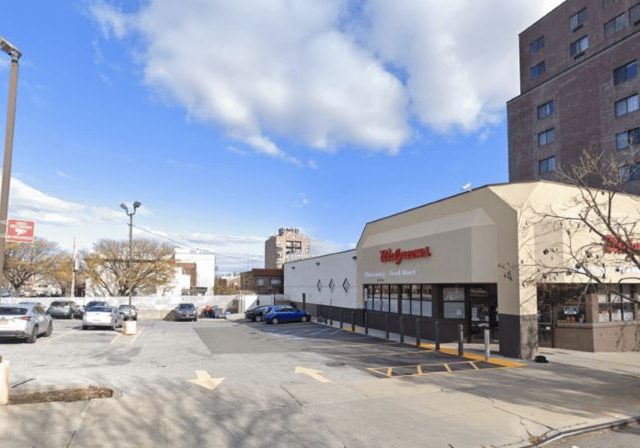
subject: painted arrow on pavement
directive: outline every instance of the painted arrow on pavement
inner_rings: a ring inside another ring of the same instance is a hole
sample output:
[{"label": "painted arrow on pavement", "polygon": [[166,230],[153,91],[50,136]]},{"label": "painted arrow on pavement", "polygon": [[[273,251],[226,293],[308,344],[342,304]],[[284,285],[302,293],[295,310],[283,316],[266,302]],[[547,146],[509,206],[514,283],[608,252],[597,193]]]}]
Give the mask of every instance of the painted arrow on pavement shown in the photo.
[{"label": "painted arrow on pavement", "polygon": [[224,380],[224,378],[211,378],[208,372],[203,370],[196,370],[195,372],[197,378],[188,380],[190,382],[197,385],[209,390],[213,390],[217,388]]},{"label": "painted arrow on pavement", "polygon": [[295,372],[297,374],[302,374],[307,375],[312,378],[319,382],[324,383],[329,383],[332,381],[321,375],[322,372],[318,370],[309,368],[300,367],[296,367]]}]

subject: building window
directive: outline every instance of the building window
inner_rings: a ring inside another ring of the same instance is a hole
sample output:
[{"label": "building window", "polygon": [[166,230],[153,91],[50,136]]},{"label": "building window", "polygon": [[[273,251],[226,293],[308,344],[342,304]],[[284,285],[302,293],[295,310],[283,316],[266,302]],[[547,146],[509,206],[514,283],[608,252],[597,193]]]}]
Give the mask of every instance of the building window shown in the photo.
[{"label": "building window", "polygon": [[282,284],[282,282],[280,278],[270,278],[269,281],[270,285],[273,286],[278,286]]},{"label": "building window", "polygon": [[546,70],[546,66],[545,61],[543,61],[538,64],[530,68],[531,74],[531,79],[535,79],[539,77],[544,74]]},{"label": "building window", "polygon": [[605,36],[609,37],[610,36],[620,31],[625,28],[626,24],[626,17],[625,13],[623,13],[616,17],[605,23],[604,28]]},{"label": "building window", "polygon": [[342,286],[346,294],[349,290],[351,286],[350,283],[346,277],[343,282]]},{"label": "building window", "polygon": [[532,55],[543,49],[545,44],[544,37],[545,36],[541,36],[529,44],[530,55],[531,54]]},{"label": "building window", "polygon": [[638,70],[637,61],[635,60],[623,66],[616,68],[613,73],[614,85],[616,85],[629,80],[637,76]]},{"label": "building window", "polygon": [[555,101],[551,100],[537,108],[537,114],[538,120],[540,120],[546,118],[554,114],[555,108],[554,102]]},{"label": "building window", "polygon": [[397,313],[401,310],[402,314],[416,316],[432,317],[432,289],[431,285],[410,284],[396,285],[390,285],[365,285],[365,307],[367,310]]},{"label": "building window", "polygon": [[617,150],[623,150],[628,148],[632,145],[636,145],[640,144],[640,128],[635,128],[624,132],[616,134],[616,146]]},{"label": "building window", "polygon": [[617,3],[618,0],[603,0],[603,8],[605,8],[613,4]]},{"label": "building window", "polygon": [[541,146],[545,146],[554,142],[555,140],[555,129],[551,128],[538,134],[538,145]]},{"label": "building window", "polygon": [[615,116],[618,117],[626,115],[632,112],[637,111],[640,106],[638,94],[633,95],[618,101],[615,104]]},{"label": "building window", "polygon": [[571,31],[575,31],[581,28],[584,24],[587,18],[587,10],[588,9],[584,8],[569,18],[569,26]]},{"label": "building window", "polygon": [[599,313],[599,322],[633,321],[636,317],[633,302],[629,300],[630,295],[630,285],[622,285],[624,289],[621,294],[616,293],[614,292],[598,295]]},{"label": "building window", "polygon": [[256,278],[256,285],[259,286],[264,286],[265,284],[265,279],[263,278]]},{"label": "building window", "polygon": [[551,172],[555,171],[556,167],[556,160],[555,156],[553,156],[539,161],[539,173],[542,174]]},{"label": "building window", "polygon": [[589,46],[588,36],[585,35],[576,41],[570,44],[570,53],[571,57],[577,58],[581,56],[585,53]]},{"label": "building window", "polygon": [[638,164],[621,166],[619,170],[619,174],[621,182],[628,182],[638,180],[640,180],[640,163]]},{"label": "building window", "polygon": [[464,319],[465,315],[465,297],[464,288],[460,287],[446,287],[442,289],[443,293],[443,317],[446,319]]},{"label": "building window", "polygon": [[640,21],[640,4],[638,4],[629,9],[629,20],[630,24],[635,25],[637,25]]}]

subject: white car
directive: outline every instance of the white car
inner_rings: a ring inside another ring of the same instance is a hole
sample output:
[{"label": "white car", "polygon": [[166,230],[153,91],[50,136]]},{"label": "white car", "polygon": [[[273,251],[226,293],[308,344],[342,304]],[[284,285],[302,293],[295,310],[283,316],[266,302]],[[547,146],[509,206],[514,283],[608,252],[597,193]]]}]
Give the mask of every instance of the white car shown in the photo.
[{"label": "white car", "polygon": [[27,343],[34,343],[40,335],[48,336],[52,334],[53,328],[52,319],[46,312],[44,308],[41,304],[19,304],[15,305],[3,304],[0,307],[0,337],[12,337],[21,339],[25,339]]},{"label": "white car", "polygon": [[123,320],[122,316],[115,307],[107,306],[97,306],[85,310],[82,328],[85,330],[92,327],[107,327],[113,330],[123,325]]}]

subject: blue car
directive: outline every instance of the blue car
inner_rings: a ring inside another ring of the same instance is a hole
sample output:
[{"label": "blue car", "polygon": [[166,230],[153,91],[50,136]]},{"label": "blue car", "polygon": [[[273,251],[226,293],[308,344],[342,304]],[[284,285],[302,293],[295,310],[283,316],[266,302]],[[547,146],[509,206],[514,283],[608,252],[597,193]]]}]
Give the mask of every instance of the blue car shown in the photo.
[{"label": "blue car", "polygon": [[268,313],[263,316],[264,320],[268,323],[273,324],[277,324],[285,322],[305,322],[309,321],[311,316],[305,311],[296,309],[291,306],[285,305],[272,306]]}]

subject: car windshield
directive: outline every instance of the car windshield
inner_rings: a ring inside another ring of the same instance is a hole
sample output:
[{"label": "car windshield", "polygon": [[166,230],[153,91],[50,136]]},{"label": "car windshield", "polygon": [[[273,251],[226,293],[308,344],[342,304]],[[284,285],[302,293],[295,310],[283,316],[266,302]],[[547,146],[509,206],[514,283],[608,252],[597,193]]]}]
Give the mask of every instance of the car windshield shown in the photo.
[{"label": "car windshield", "polygon": [[64,302],[59,301],[55,301],[51,303],[52,308],[53,307],[57,307],[64,306],[67,304]]},{"label": "car windshield", "polygon": [[26,314],[28,310],[27,308],[19,307],[0,307],[0,315],[24,315]]},{"label": "car windshield", "polygon": [[179,307],[179,309],[186,310],[190,309],[194,309],[196,307],[192,304],[180,304]]},{"label": "car windshield", "polygon": [[131,310],[135,309],[135,306],[131,306],[131,307],[128,305],[120,305],[119,308],[122,309],[133,309]]},{"label": "car windshield", "polygon": [[112,312],[112,308],[110,307],[106,307],[101,306],[97,307],[93,307],[88,310],[91,312],[97,312],[110,313]]}]

